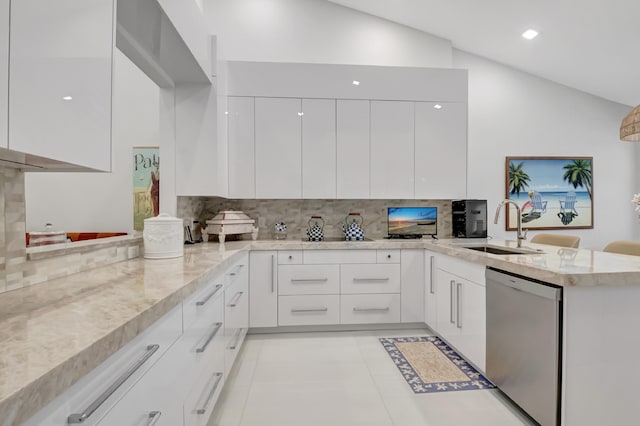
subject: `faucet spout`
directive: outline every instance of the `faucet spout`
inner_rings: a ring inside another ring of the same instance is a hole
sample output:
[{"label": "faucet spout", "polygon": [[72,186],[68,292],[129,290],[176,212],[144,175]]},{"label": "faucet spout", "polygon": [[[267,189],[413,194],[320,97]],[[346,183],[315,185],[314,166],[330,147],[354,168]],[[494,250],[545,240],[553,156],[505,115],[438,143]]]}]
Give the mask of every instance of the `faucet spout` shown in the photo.
[{"label": "faucet spout", "polygon": [[514,201],[509,199],[504,199],[498,204],[495,215],[494,220],[494,224],[497,224],[498,222],[501,209],[505,204],[512,204],[515,206],[517,213],[517,246],[519,249],[522,245],[522,241],[526,239],[526,233],[523,233],[522,228],[522,218],[520,206]]}]

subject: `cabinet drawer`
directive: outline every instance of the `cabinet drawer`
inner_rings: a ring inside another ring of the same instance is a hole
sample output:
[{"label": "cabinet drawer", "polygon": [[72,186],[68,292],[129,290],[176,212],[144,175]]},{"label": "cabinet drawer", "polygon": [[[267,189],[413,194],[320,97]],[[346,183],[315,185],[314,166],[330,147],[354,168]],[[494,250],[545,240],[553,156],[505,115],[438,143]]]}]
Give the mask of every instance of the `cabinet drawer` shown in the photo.
[{"label": "cabinet drawer", "polygon": [[224,353],[224,369],[225,375],[229,376],[228,375],[242,346],[244,340],[248,331],[248,327],[243,327],[234,329],[232,333],[229,334],[229,338],[227,339],[225,348]]},{"label": "cabinet drawer", "polygon": [[233,284],[238,281],[243,281],[248,280],[248,257],[244,256],[241,260],[237,261],[234,265],[225,272],[224,276],[225,284],[228,286]]},{"label": "cabinet drawer", "polygon": [[362,265],[355,264],[353,265],[340,265],[341,287],[341,294],[381,293],[400,293],[400,264],[376,264],[372,265],[368,264]]},{"label": "cabinet drawer", "polygon": [[340,313],[339,309],[340,295],[314,295],[312,296],[279,296],[278,317],[278,323],[280,326],[295,325],[316,325],[339,324],[340,318]]},{"label": "cabinet drawer", "polygon": [[339,276],[340,272],[339,265],[283,265],[278,267],[278,291],[280,295],[326,294],[338,294],[340,286]]},{"label": "cabinet drawer", "polygon": [[95,402],[100,400],[100,396],[115,382],[121,377],[128,377],[82,424],[87,425],[96,425],[116,404],[146,373],[163,355],[174,343],[182,333],[182,310],[180,304],[126,345],[56,398],[48,405],[33,416],[25,425],[31,426],[40,425],[67,425],[67,419],[71,414],[82,413]]},{"label": "cabinet drawer", "polygon": [[303,264],[303,255],[301,250],[293,250],[291,251],[278,251],[278,264]]},{"label": "cabinet drawer", "polygon": [[377,263],[400,263],[400,249],[394,249],[392,250],[377,250]]},{"label": "cabinet drawer", "polygon": [[400,323],[400,294],[365,294],[363,295],[341,295],[340,303],[341,307],[341,324],[385,323]]},{"label": "cabinet drawer", "polygon": [[186,396],[183,408],[184,414],[184,426],[206,426],[217,400],[222,390],[226,377],[224,370],[224,351],[216,351],[216,360],[201,371],[200,375]]},{"label": "cabinet drawer", "polygon": [[484,286],[485,284],[485,266],[483,265],[469,262],[456,258],[444,255],[437,255],[436,262],[437,268],[448,272],[452,274]]},{"label": "cabinet drawer", "polygon": [[247,328],[248,326],[248,321],[249,309],[248,302],[249,298],[248,291],[248,283],[245,281],[239,281],[233,285],[232,285],[225,290],[225,328],[227,331],[227,335],[235,333],[234,329]]},{"label": "cabinet drawer", "polygon": [[225,348],[224,352],[225,366],[223,372],[227,375],[234,362],[248,328],[249,318],[249,304],[248,283],[245,279],[237,282],[228,288],[225,292]]},{"label": "cabinet drawer", "polygon": [[304,264],[334,264],[357,263],[376,263],[377,256],[376,254],[376,250],[305,250],[303,256]]},{"label": "cabinet drawer", "polygon": [[199,319],[208,315],[208,308],[214,303],[216,299],[222,297],[224,290],[224,278],[221,274],[214,278],[203,288],[183,301],[183,322],[185,329]]}]

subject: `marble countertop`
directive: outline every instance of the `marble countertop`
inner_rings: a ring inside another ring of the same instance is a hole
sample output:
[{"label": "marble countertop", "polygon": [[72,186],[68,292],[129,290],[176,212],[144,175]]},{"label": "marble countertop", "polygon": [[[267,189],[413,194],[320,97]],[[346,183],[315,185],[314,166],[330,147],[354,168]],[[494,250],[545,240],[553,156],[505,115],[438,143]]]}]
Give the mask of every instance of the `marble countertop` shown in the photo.
[{"label": "marble countertop", "polygon": [[618,255],[583,249],[572,249],[524,243],[534,254],[495,255],[469,250],[463,246],[488,244],[499,247],[515,248],[515,242],[495,240],[381,240],[358,242],[309,242],[289,240],[249,241],[228,242],[223,245],[206,243],[185,247],[185,257],[160,260],[134,259],[94,269],[0,295],[0,418],[3,425],[20,424],[37,411],[195,291],[216,273],[217,267],[225,268],[231,265],[240,253],[249,250],[385,249],[422,248],[563,286],[607,286],[640,285],[640,257]]},{"label": "marble countertop", "polygon": [[531,252],[527,254],[497,255],[471,250],[464,247],[486,245],[508,249],[517,249],[517,242],[492,239],[428,239],[426,240],[384,240],[345,242],[334,241],[328,242],[312,242],[289,240],[257,241],[252,244],[252,250],[263,250],[354,249],[358,248],[365,249],[422,248],[477,263],[562,286],[611,286],[640,285],[640,256],[629,256],[584,249],[575,249],[524,242],[523,249]]}]

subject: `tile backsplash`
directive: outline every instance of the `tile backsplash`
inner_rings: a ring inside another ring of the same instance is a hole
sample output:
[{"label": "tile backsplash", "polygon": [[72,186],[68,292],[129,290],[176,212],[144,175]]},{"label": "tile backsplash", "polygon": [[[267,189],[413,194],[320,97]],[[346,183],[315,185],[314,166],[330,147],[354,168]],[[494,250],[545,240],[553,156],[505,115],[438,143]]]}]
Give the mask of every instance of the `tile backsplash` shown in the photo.
[{"label": "tile backsplash", "polygon": [[[195,219],[204,225],[206,220],[211,219],[221,210],[241,210],[253,219],[264,222],[264,226],[259,227],[259,239],[275,239],[275,222],[283,221],[287,224],[287,239],[305,239],[308,222],[312,215],[320,215],[325,222],[324,233],[326,238],[343,238],[342,227],[349,212],[358,212],[363,216],[365,237],[377,239],[387,236],[387,207],[424,206],[438,207],[437,229],[439,238],[450,238],[452,233],[451,220],[451,200],[302,200],[298,199],[250,200],[227,199],[214,197],[178,197],[177,217]],[[242,239],[249,239],[250,235],[242,235]]]},{"label": "tile backsplash", "polygon": [[142,247],[141,239],[110,243],[109,247],[91,248],[62,255],[34,260],[28,260],[26,245],[26,217],[24,172],[16,168],[0,166],[0,293],[17,289],[30,285],[69,275],[73,273],[124,260],[131,258],[132,248],[136,258]]}]

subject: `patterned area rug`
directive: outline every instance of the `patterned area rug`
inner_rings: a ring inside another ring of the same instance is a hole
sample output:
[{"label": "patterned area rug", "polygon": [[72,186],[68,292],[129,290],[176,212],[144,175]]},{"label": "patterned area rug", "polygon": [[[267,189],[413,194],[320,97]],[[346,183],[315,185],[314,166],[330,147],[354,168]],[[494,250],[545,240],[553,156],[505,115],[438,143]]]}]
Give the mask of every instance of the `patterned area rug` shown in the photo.
[{"label": "patterned area rug", "polygon": [[393,361],[396,365],[414,393],[429,393],[467,390],[488,389],[496,387],[438,337],[433,336],[422,337],[386,338],[379,339]]}]

